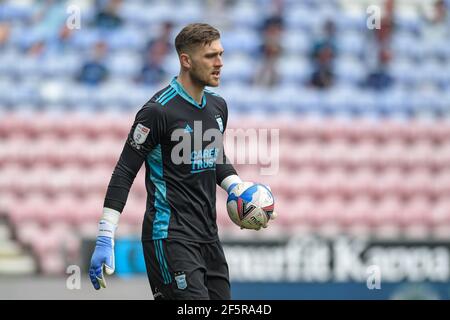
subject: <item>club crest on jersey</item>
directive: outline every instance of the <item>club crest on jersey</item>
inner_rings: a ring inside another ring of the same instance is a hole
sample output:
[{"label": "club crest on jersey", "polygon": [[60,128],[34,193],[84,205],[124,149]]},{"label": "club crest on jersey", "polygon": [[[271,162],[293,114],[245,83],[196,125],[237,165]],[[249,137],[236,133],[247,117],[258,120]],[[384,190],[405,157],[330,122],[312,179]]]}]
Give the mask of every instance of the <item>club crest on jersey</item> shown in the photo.
[{"label": "club crest on jersey", "polygon": [[150,129],[146,127],[141,124],[137,124],[137,125],[134,131],[133,136],[134,142],[139,145],[145,142],[148,135],[150,131]]},{"label": "club crest on jersey", "polygon": [[218,115],[216,115],[216,120],[219,126],[219,129],[222,134],[223,132],[224,131],[222,118]]},{"label": "club crest on jersey", "polygon": [[183,290],[187,288],[187,286],[186,275],[183,273],[179,274],[176,274],[175,278],[178,289]]}]

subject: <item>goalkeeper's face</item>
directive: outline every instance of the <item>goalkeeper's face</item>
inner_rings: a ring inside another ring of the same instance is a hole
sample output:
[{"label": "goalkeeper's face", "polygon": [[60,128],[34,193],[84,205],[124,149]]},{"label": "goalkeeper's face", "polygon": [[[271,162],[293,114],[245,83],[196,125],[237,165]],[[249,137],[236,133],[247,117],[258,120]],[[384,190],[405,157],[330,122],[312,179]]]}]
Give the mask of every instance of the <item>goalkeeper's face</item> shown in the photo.
[{"label": "goalkeeper's face", "polygon": [[220,82],[221,69],[223,65],[222,57],[224,50],[221,44],[220,40],[216,40],[207,45],[199,46],[190,54],[191,60],[191,65],[189,71],[191,78],[195,81],[205,86],[215,87],[219,86]]}]

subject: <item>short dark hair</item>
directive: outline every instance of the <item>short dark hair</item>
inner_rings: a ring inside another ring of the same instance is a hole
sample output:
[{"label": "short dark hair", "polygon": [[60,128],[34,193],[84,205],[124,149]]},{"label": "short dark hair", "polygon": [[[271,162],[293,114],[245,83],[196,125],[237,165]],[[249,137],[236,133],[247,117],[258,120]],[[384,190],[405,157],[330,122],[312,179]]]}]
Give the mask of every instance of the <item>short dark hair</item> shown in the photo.
[{"label": "short dark hair", "polygon": [[175,46],[178,54],[184,53],[191,50],[195,47],[201,45],[210,45],[214,41],[220,39],[220,32],[215,28],[208,24],[204,23],[193,23],[184,27],[176,37],[175,42]]}]

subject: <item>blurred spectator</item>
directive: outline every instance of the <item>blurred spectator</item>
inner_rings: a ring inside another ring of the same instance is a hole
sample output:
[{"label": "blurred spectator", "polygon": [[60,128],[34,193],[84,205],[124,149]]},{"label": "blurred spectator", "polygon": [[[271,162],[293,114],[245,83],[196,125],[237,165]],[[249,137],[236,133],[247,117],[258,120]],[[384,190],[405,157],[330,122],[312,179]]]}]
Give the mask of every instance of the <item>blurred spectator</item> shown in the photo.
[{"label": "blurred spectator", "polygon": [[80,72],[77,78],[79,82],[89,85],[97,85],[106,80],[108,76],[108,71],[104,63],[108,50],[108,48],[105,42],[99,41],[94,46],[94,50],[93,57],[84,63]]},{"label": "blurred spectator", "polygon": [[389,75],[387,71],[389,62],[392,60],[392,52],[391,48],[392,36],[395,30],[394,10],[395,6],[395,0],[386,0],[380,23],[380,28],[378,29],[369,30],[369,38],[366,46],[365,57],[366,68],[370,71],[367,76],[365,85],[377,90],[382,90],[388,87],[392,84],[393,80]]},{"label": "blurred spectator", "polygon": [[327,88],[333,85],[334,81],[333,62],[333,57],[334,57],[332,49],[329,47],[323,47],[318,53],[318,57],[316,58],[314,70],[311,76],[310,83],[313,86],[319,88]]},{"label": "blurred spectator", "polygon": [[311,55],[314,68],[310,80],[310,85],[319,88],[327,88],[334,84],[334,73],[333,69],[336,53],[335,36],[336,30],[334,22],[330,20],[327,20],[324,25],[323,30],[323,35],[314,42],[311,52]]},{"label": "blurred spectator", "polygon": [[164,50],[165,55],[169,54],[172,49],[173,39],[172,40],[173,23],[169,21],[167,21],[161,24],[161,30],[159,35],[155,38],[150,40],[147,45],[146,47],[145,54],[145,56],[150,49],[154,46],[159,46],[160,50]]},{"label": "blurred spectator", "polygon": [[260,49],[260,59],[254,77],[253,83],[258,86],[262,86],[271,87],[277,85],[279,82],[279,77],[276,66],[282,52],[280,41],[283,30],[283,21],[281,16],[275,15],[270,17],[263,23],[263,43]]},{"label": "blurred spectator", "polygon": [[121,3],[122,5],[122,0],[109,0],[106,4],[101,7],[96,16],[95,21],[95,25],[100,28],[102,28],[106,30],[113,29],[122,25],[123,21],[118,13],[120,9]]},{"label": "blurred spectator", "polygon": [[2,22],[0,24],[0,49],[4,47],[7,43],[8,42],[11,31],[10,23]]},{"label": "blurred spectator", "polygon": [[392,85],[394,81],[393,77],[389,74],[389,64],[391,60],[391,52],[386,49],[382,49],[379,53],[378,61],[378,65],[375,70],[372,71],[368,76],[366,82],[366,87],[376,90],[383,90],[388,88]]},{"label": "blurred spectator", "polygon": [[327,20],[324,25],[323,30],[323,35],[317,39],[313,45],[311,56],[312,54],[312,59],[316,60],[318,58],[320,53],[323,48],[330,48],[333,58],[336,54],[336,41],[335,37],[336,33],[336,28],[335,23],[331,20]]},{"label": "blurred spectator", "polygon": [[143,67],[139,76],[138,81],[148,85],[156,85],[160,84],[164,82],[167,76],[167,74],[164,68],[164,62],[168,52],[166,45],[163,41],[157,41],[147,50]]},{"label": "blurred spectator", "polygon": [[31,44],[27,51],[27,55],[37,59],[43,57],[46,52],[46,42],[42,40],[40,40]]},{"label": "blurred spectator", "polygon": [[166,80],[167,74],[164,67],[164,63],[172,48],[172,41],[171,37],[173,29],[173,24],[169,20],[161,25],[162,27],[160,35],[150,41],[149,42],[144,53],[143,64],[138,80],[140,82],[149,85],[157,85],[162,83]]},{"label": "blurred spectator", "polygon": [[439,41],[439,39],[444,40],[446,39],[447,41],[450,36],[450,21],[448,13],[448,8],[444,0],[436,0],[433,5],[430,11],[425,13],[425,19],[426,23],[423,29],[423,36],[427,39],[433,39]]},{"label": "blurred spectator", "polygon": [[67,16],[66,12],[67,8],[65,3],[63,1],[49,0],[45,0],[41,1],[36,1],[34,5],[35,5],[35,14],[31,17],[32,21],[32,32],[46,39],[53,37],[58,31],[61,25],[65,24]]},{"label": "blurred spectator", "polygon": [[263,48],[263,55],[259,65],[256,70],[254,81],[254,84],[258,86],[272,87],[278,84],[280,79],[276,68],[277,62],[280,58],[281,48],[279,44],[267,43]]},{"label": "blurred spectator", "polygon": [[70,47],[70,41],[73,35],[74,31],[73,29],[68,28],[66,24],[63,24],[59,29],[58,33],[53,36],[49,38],[48,45],[49,43],[49,48],[51,51],[55,51],[57,53],[64,54],[64,51]]}]

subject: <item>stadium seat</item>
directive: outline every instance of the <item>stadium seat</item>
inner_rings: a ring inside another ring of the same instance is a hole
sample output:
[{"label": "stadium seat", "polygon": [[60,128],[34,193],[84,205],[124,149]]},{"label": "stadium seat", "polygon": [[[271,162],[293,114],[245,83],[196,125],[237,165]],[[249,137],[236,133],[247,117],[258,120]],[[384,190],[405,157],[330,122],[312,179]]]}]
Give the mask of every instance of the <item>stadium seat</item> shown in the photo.
[{"label": "stadium seat", "polygon": [[378,201],[377,201],[374,209],[369,217],[369,222],[372,228],[383,226],[396,226],[397,217],[403,209],[402,201],[395,195],[389,194],[384,196]]}]

